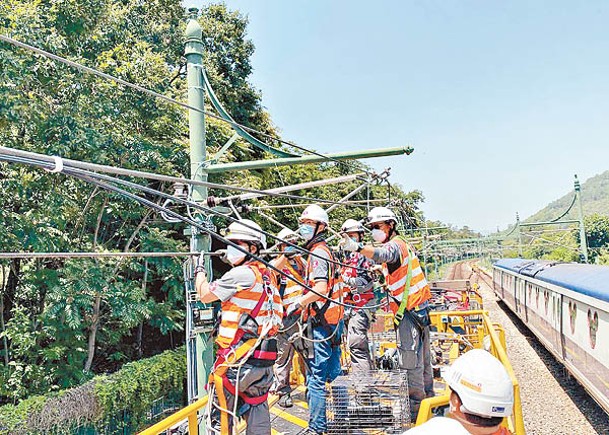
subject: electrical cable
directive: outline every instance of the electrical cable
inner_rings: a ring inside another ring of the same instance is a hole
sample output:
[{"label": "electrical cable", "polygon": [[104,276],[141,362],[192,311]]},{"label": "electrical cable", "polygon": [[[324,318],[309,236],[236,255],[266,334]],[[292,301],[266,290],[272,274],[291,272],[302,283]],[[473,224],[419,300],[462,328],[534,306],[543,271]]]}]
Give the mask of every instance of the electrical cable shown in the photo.
[{"label": "electrical cable", "polygon": [[[5,35],[0,34],[0,40],[26,50],[32,51],[38,54],[90,74],[112,81],[159,99],[172,103],[186,109],[192,110],[226,123],[234,127],[238,127],[251,133],[254,133],[300,150],[323,158],[329,161],[344,165],[351,170],[351,165],[329,156],[313,151],[277,137],[246,126],[236,122],[228,120],[211,112],[195,107],[139,85],[127,81],[111,75],[83,65],[39,48],[22,42]],[[369,172],[362,168],[361,171]]]},{"label": "electrical cable", "polygon": [[[262,190],[243,187],[189,179],[122,168],[85,162],[71,159],[62,158],[63,165],[91,171],[95,171],[117,175],[175,183],[181,183],[187,185],[193,185],[222,190],[229,190],[266,196],[299,200],[303,200],[316,203],[336,204],[336,201],[319,198],[272,192],[266,190]],[[43,160],[45,163],[54,164],[54,156],[50,156],[43,154],[20,150],[18,149],[0,146],[0,157],[3,153],[8,156]],[[225,198],[216,198],[220,203]]]},{"label": "electrical cable", "polygon": [[[159,212],[164,211],[167,215],[178,219],[200,230],[219,241],[227,245],[232,247],[258,261],[276,272],[280,275],[292,281],[321,298],[329,301],[345,308],[362,308],[355,305],[348,304],[335,300],[328,296],[320,293],[310,286],[298,280],[259,256],[250,252],[246,249],[226,238],[215,233],[205,226],[189,218],[183,216],[169,209],[165,209],[160,205],[120,188],[96,179],[95,176],[101,176],[101,174],[80,174],[78,169],[64,168],[62,172],[73,177],[95,185],[105,190],[113,192],[133,200],[147,207],[155,210]],[[20,163],[33,164],[45,168],[49,163],[44,161],[43,165],[39,163],[17,162]],[[364,307],[367,309],[375,309],[380,308],[383,304],[379,304],[375,306]],[[298,249],[303,250],[299,246],[293,245],[289,242],[284,241],[282,242],[293,246]],[[331,263],[340,263],[318,256],[319,257]],[[116,180],[124,183],[135,184],[119,179]],[[161,195],[168,195],[157,191],[156,192]],[[142,186],[138,186],[143,190],[147,189]],[[221,214],[210,209],[212,212]],[[310,253],[310,255],[317,256],[317,255]]]},{"label": "electrical cable", "polygon": [[[232,222],[238,222],[247,228],[260,232],[266,236],[279,241],[293,247],[298,250],[341,267],[349,267],[358,270],[366,271],[357,267],[348,265],[338,261],[328,259],[311,251],[307,250],[300,246],[281,239],[271,233],[245,224],[239,220],[218,211],[184,199],[144,186],[131,182],[117,178],[110,177],[106,175],[75,168],[76,169],[70,169],[65,165],[63,172],[69,175],[77,174],[78,175],[96,178],[112,183],[118,183],[123,185],[152,195],[171,200],[202,211],[211,214],[225,218]],[[30,159],[13,158],[12,161],[37,166],[46,169],[46,166],[49,162],[40,163]],[[156,210],[163,211],[170,210],[162,206]],[[2,156],[0,151],[0,160],[7,160],[7,158]],[[195,221],[192,217],[188,219]]]}]

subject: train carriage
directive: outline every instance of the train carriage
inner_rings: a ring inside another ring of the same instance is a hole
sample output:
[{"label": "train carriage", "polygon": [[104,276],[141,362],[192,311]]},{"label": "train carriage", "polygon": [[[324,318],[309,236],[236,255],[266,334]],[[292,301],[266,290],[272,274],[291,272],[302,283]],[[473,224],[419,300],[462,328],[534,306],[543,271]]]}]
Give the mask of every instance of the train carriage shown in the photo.
[{"label": "train carriage", "polygon": [[583,386],[605,411],[609,413],[609,266],[605,266],[518,259],[502,259],[495,262],[493,270],[494,292],[526,325]]}]

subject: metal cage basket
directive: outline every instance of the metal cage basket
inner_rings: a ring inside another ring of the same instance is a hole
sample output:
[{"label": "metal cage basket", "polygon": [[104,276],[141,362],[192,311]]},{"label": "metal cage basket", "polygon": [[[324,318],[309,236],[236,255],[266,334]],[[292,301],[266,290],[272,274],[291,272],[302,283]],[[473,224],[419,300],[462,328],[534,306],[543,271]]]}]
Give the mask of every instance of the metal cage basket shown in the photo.
[{"label": "metal cage basket", "polygon": [[327,399],[326,412],[328,427],[327,434],[400,434],[410,427],[410,411],[406,373],[398,371],[379,371],[358,372],[339,377],[333,381],[327,392]]}]

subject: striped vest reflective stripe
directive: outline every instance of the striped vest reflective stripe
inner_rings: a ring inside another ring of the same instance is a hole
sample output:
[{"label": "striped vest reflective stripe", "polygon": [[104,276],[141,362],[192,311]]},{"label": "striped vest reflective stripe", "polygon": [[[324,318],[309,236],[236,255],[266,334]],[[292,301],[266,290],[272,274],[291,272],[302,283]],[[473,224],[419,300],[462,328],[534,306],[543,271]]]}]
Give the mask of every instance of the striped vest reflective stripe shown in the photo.
[{"label": "striped vest reflective stripe", "polygon": [[406,309],[410,310],[432,298],[429,286],[420,265],[419,259],[410,249],[407,243],[400,235],[391,240],[398,245],[400,250],[400,266],[392,273],[390,274],[386,263],[382,264],[382,268],[388,287],[390,293],[397,302],[390,303],[391,310],[396,313],[404,296],[408,272],[409,255],[412,260],[412,273]]},{"label": "striped vest reflective stripe", "polygon": [[[303,287],[295,282],[282,276],[280,280],[285,281],[286,285],[282,301],[285,310],[292,303],[296,301],[303,293]],[[283,268],[283,272],[291,276],[300,282],[304,284],[304,279],[298,271],[290,264],[290,260],[288,260],[285,267]],[[300,256],[298,255],[293,258],[296,263],[298,263],[299,270],[304,272],[306,265]]]},{"label": "striped vest reflective stripe", "polygon": [[[336,265],[333,263],[328,263],[328,287],[330,290],[327,295],[333,300],[338,301],[342,301],[343,297],[343,290],[344,284],[340,275],[336,276]],[[335,325],[343,318],[344,312],[343,306],[330,302],[324,314],[324,318],[328,324]],[[313,272],[313,261],[322,261],[316,257],[309,256],[307,260],[307,266],[306,273],[307,283],[310,287],[314,287],[315,283],[311,276]],[[318,247],[326,251],[330,260],[334,260],[334,257],[324,240],[312,246],[309,251],[313,251]],[[309,305],[313,315],[319,310],[323,308],[327,301],[325,298],[323,298]],[[304,293],[309,292],[305,289]]]},{"label": "striped vest reflective stripe", "polygon": [[229,299],[221,303],[222,312],[220,325],[216,342],[221,348],[228,348],[233,344],[240,320],[243,314],[250,314],[257,304],[265,290],[263,274],[268,277],[268,284],[272,297],[267,296],[259,312],[255,317],[258,327],[258,334],[261,334],[263,326],[267,321],[273,322],[273,326],[268,336],[275,335],[282,321],[283,313],[283,308],[277,287],[276,280],[273,276],[263,264],[258,262],[253,262],[245,266],[250,268],[255,275],[255,282],[251,287],[244,289],[240,289]]}]

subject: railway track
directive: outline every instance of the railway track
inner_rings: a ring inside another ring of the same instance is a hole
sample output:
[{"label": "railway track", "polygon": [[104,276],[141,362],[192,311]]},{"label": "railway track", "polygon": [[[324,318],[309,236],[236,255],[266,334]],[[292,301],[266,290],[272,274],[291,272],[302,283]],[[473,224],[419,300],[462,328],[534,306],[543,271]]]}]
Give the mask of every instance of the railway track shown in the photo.
[{"label": "railway track", "polygon": [[527,434],[592,434],[609,434],[609,417],[574,379],[570,377],[564,368],[543,346],[538,340],[510,310],[497,300],[492,290],[492,277],[477,267],[475,259],[454,264],[447,273],[448,279],[468,279],[480,285],[480,290],[484,300],[484,306],[489,312],[492,319],[502,324],[505,329],[509,356],[521,386],[521,394],[525,424]]}]

